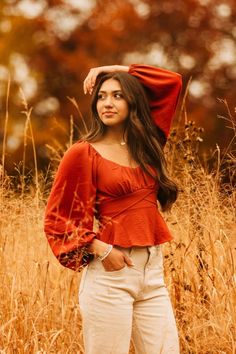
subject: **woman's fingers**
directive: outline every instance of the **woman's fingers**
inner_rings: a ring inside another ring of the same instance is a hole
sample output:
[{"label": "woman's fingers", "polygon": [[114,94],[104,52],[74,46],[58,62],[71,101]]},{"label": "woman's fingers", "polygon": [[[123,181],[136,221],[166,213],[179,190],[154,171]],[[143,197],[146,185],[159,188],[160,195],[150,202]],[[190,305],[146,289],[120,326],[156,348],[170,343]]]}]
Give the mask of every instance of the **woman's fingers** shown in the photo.
[{"label": "woman's fingers", "polygon": [[125,263],[126,264],[129,266],[134,266],[134,264],[131,258],[125,253],[115,248],[113,248],[109,255],[102,261],[105,270],[110,271],[115,270],[119,270],[125,267]]},{"label": "woman's fingers", "polygon": [[90,69],[90,70],[86,78],[85,77],[83,88],[84,86],[84,92],[85,94],[89,93],[92,94],[93,89],[95,85],[97,77],[100,73],[110,73],[118,71],[128,72],[129,68],[128,66],[118,65],[109,65],[107,66],[103,66],[97,67]]},{"label": "woman's fingers", "polygon": [[84,93],[87,94],[87,93],[92,94],[93,89],[95,85],[98,74],[100,73],[99,68],[91,68],[89,72],[86,78],[85,78],[83,87],[84,89]]},{"label": "woman's fingers", "polygon": [[127,255],[124,253],[124,259],[125,263],[129,266],[134,266],[133,260]]},{"label": "woman's fingers", "polygon": [[113,248],[111,252],[109,254],[102,262],[103,266],[104,266],[105,270],[110,271],[114,270],[118,270],[124,267],[125,265],[124,259],[124,255],[122,251],[115,249],[117,248]]},{"label": "woman's fingers", "polygon": [[85,94],[89,93],[92,94],[93,89],[95,85],[96,81],[98,75],[103,72],[104,73],[113,72],[117,70],[117,66],[115,65],[111,65],[109,66],[105,66],[97,67],[90,69],[89,73],[88,74],[84,81],[84,92]]}]

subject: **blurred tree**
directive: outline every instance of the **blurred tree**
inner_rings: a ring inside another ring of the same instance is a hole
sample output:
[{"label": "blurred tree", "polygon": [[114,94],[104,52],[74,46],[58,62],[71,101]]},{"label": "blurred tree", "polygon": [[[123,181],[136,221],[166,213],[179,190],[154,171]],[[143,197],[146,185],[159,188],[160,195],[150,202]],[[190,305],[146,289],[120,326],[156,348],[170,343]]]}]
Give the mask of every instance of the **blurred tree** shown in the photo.
[{"label": "blurred tree", "polygon": [[224,106],[218,102],[217,98],[225,98],[231,107],[235,106],[236,52],[236,9],[232,0],[219,1],[215,0],[165,0],[161,1],[151,0],[130,0],[125,2],[116,0],[79,1],[67,0],[20,0],[3,0],[0,5],[0,60],[0,92],[1,120],[3,120],[7,77],[11,72],[12,83],[10,99],[10,117],[8,131],[8,152],[21,157],[22,145],[21,133],[24,129],[24,117],[20,113],[21,102],[18,90],[21,86],[30,105],[34,107],[32,118],[39,155],[42,165],[46,156],[45,143],[52,143],[57,140],[64,144],[69,138],[64,131],[68,131],[69,118],[73,113],[76,125],[81,128],[80,120],[76,111],[67,97],[74,97],[78,100],[83,116],[89,120],[89,97],[84,97],[82,90],[82,82],[89,68],[104,64],[142,62],[175,70],[183,74],[185,86],[191,76],[187,105],[190,119],[196,120],[207,129],[208,146],[218,144],[225,145],[230,133],[225,127],[225,122],[217,118],[218,114],[223,116],[227,114]]}]

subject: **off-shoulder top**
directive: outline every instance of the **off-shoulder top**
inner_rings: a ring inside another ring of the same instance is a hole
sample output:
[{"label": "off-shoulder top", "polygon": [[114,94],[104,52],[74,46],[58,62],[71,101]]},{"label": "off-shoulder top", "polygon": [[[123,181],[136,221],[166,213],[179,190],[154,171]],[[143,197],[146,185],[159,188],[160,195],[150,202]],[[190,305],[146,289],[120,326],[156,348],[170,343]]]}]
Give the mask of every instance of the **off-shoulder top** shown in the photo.
[{"label": "off-shoulder top", "polygon": [[[123,247],[142,246],[150,246],[166,242],[172,239],[170,232],[158,209],[157,200],[158,186],[155,179],[142,170],[140,166],[134,168],[121,165],[105,158],[87,141],[77,141],[65,154],[59,166],[46,207],[44,229],[48,240],[54,254],[63,265],[77,271],[91,260],[91,256],[86,253],[86,245],[93,241],[95,237],[105,242]],[[153,121],[162,130],[166,137],[168,136],[172,119],[174,114],[181,87],[181,75],[165,70],[145,65],[132,65],[129,70],[130,74],[136,76],[144,86],[148,94]],[[94,216],[99,220],[99,231],[93,231]]]}]

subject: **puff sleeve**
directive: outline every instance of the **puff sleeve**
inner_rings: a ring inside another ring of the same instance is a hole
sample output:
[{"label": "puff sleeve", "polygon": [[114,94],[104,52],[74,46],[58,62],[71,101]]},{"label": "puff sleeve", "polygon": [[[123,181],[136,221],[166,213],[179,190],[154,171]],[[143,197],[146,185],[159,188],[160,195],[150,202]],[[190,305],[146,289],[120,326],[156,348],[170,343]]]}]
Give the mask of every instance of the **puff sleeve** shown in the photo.
[{"label": "puff sleeve", "polygon": [[91,243],[96,236],[96,234],[93,230],[94,207],[96,195],[96,189],[93,179],[93,158],[89,153],[88,146],[82,142],[78,142],[67,151],[62,159],[56,174],[48,200],[45,212],[44,225],[44,230],[49,243],[54,254],[62,265],[76,271],[81,269],[81,267],[87,264],[93,256],[85,252],[87,244]]},{"label": "puff sleeve", "polygon": [[147,65],[131,64],[128,72],[139,80],[144,87],[148,97],[150,106],[152,119],[155,125],[161,129],[167,139],[169,134],[171,125],[178,101],[182,86],[182,78],[180,74],[174,72],[159,68]]}]

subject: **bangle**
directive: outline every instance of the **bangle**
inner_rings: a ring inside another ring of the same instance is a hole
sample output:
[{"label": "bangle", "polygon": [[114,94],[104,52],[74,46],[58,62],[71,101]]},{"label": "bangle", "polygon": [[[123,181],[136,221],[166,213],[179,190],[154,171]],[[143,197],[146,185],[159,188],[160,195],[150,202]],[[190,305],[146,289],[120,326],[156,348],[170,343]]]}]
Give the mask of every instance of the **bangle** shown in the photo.
[{"label": "bangle", "polygon": [[110,244],[109,243],[107,248],[102,255],[98,256],[98,259],[101,261],[103,261],[110,253],[113,247],[114,246]]}]

